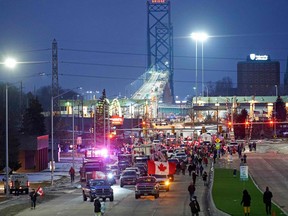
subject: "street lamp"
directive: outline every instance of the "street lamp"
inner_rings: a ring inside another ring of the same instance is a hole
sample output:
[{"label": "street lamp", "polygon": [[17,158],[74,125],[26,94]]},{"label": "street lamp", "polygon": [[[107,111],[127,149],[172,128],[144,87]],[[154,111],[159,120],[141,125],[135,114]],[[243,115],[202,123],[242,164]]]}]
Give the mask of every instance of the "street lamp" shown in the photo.
[{"label": "street lamp", "polygon": [[202,32],[198,32],[196,33],[192,33],[191,35],[192,39],[196,41],[196,60],[195,64],[196,76],[196,104],[197,102],[197,96],[198,91],[197,87],[198,75],[197,60],[197,51],[198,41],[202,42],[201,43],[202,56],[201,58],[202,76],[202,82],[201,80],[202,86],[201,88],[202,92],[202,96],[204,96],[204,61],[203,54],[204,52],[203,47],[204,41],[208,39],[208,35],[206,33]]},{"label": "street lamp", "polygon": [[[55,184],[54,183],[54,151],[54,117],[54,99],[55,99],[68,93],[74,90],[75,89],[79,89],[79,87],[78,87],[66,91],[61,94],[55,96],[51,96],[51,185]],[[73,137],[74,139],[74,135],[73,133]],[[74,110],[74,107],[73,108]],[[74,116],[74,113],[73,114]]]},{"label": "street lamp", "polygon": [[[9,115],[8,108],[9,108],[8,103],[9,98],[8,97],[8,88],[10,87],[6,82],[5,89],[5,97],[6,105],[5,103],[6,111],[6,120],[5,118],[6,124],[6,160],[6,195],[8,198],[9,194],[9,187],[8,183],[9,177],[9,149],[8,151],[9,143],[9,132],[8,125],[9,127],[8,120],[9,120],[8,115]],[[13,69],[16,66],[17,62],[16,60],[11,58],[7,58],[4,62],[4,65],[9,68]]]}]

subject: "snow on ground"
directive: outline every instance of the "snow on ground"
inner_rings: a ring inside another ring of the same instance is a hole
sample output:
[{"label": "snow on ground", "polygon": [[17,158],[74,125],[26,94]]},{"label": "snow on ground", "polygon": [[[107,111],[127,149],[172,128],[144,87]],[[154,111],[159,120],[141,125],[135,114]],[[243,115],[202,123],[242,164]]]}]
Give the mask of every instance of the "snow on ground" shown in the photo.
[{"label": "snow on ground", "polygon": [[[72,163],[70,162],[56,162],[55,165],[55,170],[53,176],[53,180],[57,180],[64,176],[70,177],[69,176],[69,170],[72,165]],[[28,175],[30,184],[31,183],[36,183],[46,181],[51,181],[51,177],[52,175],[50,170],[48,169],[46,169],[40,172],[36,172],[26,173]],[[80,165],[79,163],[75,163],[75,167],[76,173],[78,169],[79,171]],[[0,174],[0,180],[1,182],[3,178],[6,177],[4,172],[4,174]],[[76,175],[78,174],[77,172]]]}]

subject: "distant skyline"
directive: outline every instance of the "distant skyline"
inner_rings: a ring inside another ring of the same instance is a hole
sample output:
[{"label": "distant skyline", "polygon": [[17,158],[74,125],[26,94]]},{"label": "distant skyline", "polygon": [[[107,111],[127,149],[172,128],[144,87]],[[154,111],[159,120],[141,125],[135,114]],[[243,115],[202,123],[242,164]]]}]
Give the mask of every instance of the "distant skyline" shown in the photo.
[{"label": "distant skyline", "polygon": [[[59,85],[64,89],[80,86],[86,91],[98,91],[100,95],[105,87],[108,98],[120,95],[124,96],[126,87],[144,73],[147,66],[147,34],[147,11],[146,0],[113,0],[108,1],[92,0],[81,1],[77,0],[46,0],[41,1],[31,0],[16,0],[10,1],[0,0],[0,24],[1,28],[0,41],[0,56],[1,62],[7,56],[14,56],[19,62],[25,62],[12,71],[0,66],[0,82],[8,82],[23,81],[24,92],[33,91],[43,86],[51,85],[52,80],[51,51],[53,38],[57,39],[58,45],[59,75]],[[174,34],[174,83],[175,95],[180,99],[192,94],[195,83],[195,43],[190,37],[191,32],[204,31],[211,37],[204,43],[204,82],[215,82],[227,76],[232,78],[234,87],[237,87],[237,62],[246,60],[247,56],[251,53],[270,55],[272,61],[280,61],[281,86],[286,68],[288,44],[287,14],[288,0],[244,0],[240,1],[222,0],[215,1],[207,0],[171,0],[171,16]],[[201,86],[201,65],[198,65],[198,86]],[[198,58],[202,58],[200,46],[198,52]],[[38,76],[39,72],[46,76]]]}]

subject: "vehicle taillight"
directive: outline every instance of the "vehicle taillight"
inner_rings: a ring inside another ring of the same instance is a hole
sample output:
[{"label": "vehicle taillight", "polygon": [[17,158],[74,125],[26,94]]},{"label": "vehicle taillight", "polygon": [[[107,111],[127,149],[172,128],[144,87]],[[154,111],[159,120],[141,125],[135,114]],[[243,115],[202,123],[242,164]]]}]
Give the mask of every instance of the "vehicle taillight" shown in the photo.
[{"label": "vehicle taillight", "polygon": [[27,187],[30,187],[30,183],[31,182],[27,181]]}]

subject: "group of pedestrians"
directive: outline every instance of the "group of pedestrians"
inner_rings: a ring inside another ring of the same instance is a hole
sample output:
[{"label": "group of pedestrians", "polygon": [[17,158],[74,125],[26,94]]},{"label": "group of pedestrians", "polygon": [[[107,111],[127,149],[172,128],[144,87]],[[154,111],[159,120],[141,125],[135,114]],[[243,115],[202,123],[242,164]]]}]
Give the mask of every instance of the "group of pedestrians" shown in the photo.
[{"label": "group of pedestrians", "polygon": [[191,181],[189,187],[188,185],[188,189],[190,200],[189,206],[191,210],[192,216],[199,216],[200,208],[200,206],[198,202],[197,197],[195,194],[196,188],[197,177],[202,177],[203,182],[204,186],[208,186],[208,175],[204,168],[208,166],[208,158],[206,153],[202,151],[204,149],[198,149],[198,151],[193,151],[193,153],[191,156],[190,163],[188,164],[188,168],[189,176],[191,176]]},{"label": "group of pedestrians", "polygon": [[[250,216],[251,196],[245,188],[243,191],[242,199],[240,204],[243,206],[244,216]],[[265,210],[267,215],[271,215],[272,203],[272,199],[273,195],[271,191],[270,192],[269,187],[266,187],[266,189],[264,193],[263,194],[263,201],[265,205]]]}]

